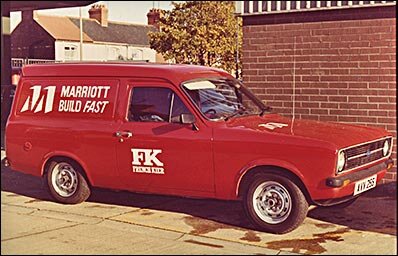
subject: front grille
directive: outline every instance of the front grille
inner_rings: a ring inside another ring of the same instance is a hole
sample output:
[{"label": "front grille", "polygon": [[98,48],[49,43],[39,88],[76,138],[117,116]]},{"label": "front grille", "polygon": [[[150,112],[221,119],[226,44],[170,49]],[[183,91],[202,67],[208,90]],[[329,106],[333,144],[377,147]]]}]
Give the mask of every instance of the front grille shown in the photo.
[{"label": "front grille", "polygon": [[383,157],[382,153],[382,149],[378,151],[373,153],[368,156],[366,155],[351,159],[348,159],[345,168],[348,169],[352,169],[359,166],[364,165],[371,162],[375,161],[382,158]]},{"label": "front grille", "polygon": [[367,152],[368,150],[373,151],[379,149],[380,149],[383,147],[385,139],[378,141],[350,148],[345,151],[347,159],[348,158],[355,157],[355,156],[363,154]]},{"label": "front grille", "polygon": [[[384,138],[379,140],[351,147],[344,150],[346,157],[346,162],[344,168],[341,172],[347,171],[354,168],[359,167],[378,160],[384,157],[383,154],[383,149],[384,143],[386,139]],[[387,138],[390,146],[389,153],[391,152],[392,144],[392,137]]]}]

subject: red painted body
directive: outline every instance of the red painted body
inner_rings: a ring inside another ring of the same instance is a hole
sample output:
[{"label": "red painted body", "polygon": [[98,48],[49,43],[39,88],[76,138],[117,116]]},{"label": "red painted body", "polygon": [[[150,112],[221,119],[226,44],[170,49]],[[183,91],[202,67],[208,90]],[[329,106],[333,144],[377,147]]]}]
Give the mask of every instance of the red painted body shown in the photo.
[{"label": "red painted body", "polygon": [[[46,162],[53,156],[62,156],[72,158],[82,166],[92,186],[141,192],[234,200],[239,198],[237,192],[243,176],[258,166],[273,166],[280,167],[282,171],[291,172],[299,178],[313,200],[340,198],[353,194],[354,182],[340,188],[327,187],[325,181],[327,177],[335,177],[337,151],[342,148],[382,138],[390,135],[383,129],[305,120],[294,120],[275,114],[236,117],[226,121],[211,121],[205,118],[193,104],[181,88],[181,82],[197,78],[221,77],[232,78],[229,74],[217,69],[186,65],[108,64],[59,64],[26,66],[23,71],[6,129],[6,153],[13,169],[37,176],[42,176]],[[171,88],[182,100],[196,118],[197,131],[187,124],[144,122],[129,122],[126,117],[130,100],[130,92],[133,87],[153,86]],[[161,149],[158,159],[164,163],[165,175],[160,175],[137,173],[132,172],[132,148]],[[72,97],[67,99],[81,102],[82,106],[79,112],[59,112],[62,90],[60,86],[97,86],[98,91],[94,97]],[[46,90],[42,90],[35,102],[32,93],[32,86],[39,85],[41,89],[55,85],[54,108],[48,113],[37,107],[41,98],[47,102],[50,96],[46,95]],[[284,123],[288,126],[271,130],[258,125],[271,122]],[[134,135],[121,141],[114,134],[118,131],[131,131]],[[95,102],[92,108],[83,113],[86,106],[90,106],[91,101]],[[378,172],[378,181],[382,178],[386,170]],[[29,96],[31,97],[28,105],[24,106]],[[350,172],[360,172],[363,167]],[[374,165],[387,160],[383,158]],[[24,107],[29,109],[21,112]]]}]

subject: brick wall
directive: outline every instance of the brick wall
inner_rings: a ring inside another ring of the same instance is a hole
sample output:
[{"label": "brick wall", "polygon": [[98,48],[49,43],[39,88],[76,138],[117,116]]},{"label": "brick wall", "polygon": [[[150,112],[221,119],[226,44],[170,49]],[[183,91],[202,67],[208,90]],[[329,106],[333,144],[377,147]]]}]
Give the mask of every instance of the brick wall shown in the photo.
[{"label": "brick wall", "polygon": [[11,56],[14,58],[20,58],[43,59],[55,59],[55,39],[51,36],[37,23],[31,18],[24,18],[18,25],[14,30],[11,35]]},{"label": "brick wall", "polygon": [[[243,80],[256,94],[276,111],[286,116],[292,116],[292,93],[293,69],[295,64],[295,107],[296,118],[338,122],[381,127],[391,132],[394,137],[393,158],[396,164],[396,54],[396,15],[394,7],[371,8],[331,11],[319,11],[302,13],[265,15],[244,17],[243,36]],[[385,176],[384,181],[396,181],[396,167]]]}]

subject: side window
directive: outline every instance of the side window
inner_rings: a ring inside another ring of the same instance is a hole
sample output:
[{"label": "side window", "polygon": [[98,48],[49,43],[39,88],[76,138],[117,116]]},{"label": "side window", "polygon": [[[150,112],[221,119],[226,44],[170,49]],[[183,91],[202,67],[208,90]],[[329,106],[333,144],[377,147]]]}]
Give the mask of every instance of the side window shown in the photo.
[{"label": "side window", "polygon": [[145,122],[167,122],[180,123],[180,115],[185,113],[190,114],[190,112],[177,95],[171,90],[167,88],[145,87],[137,87],[132,90],[131,104],[130,102],[128,121]]},{"label": "side window", "polygon": [[181,114],[191,114],[191,113],[187,108],[185,105],[178,96],[179,95],[174,94],[174,98],[172,108],[171,120],[170,121],[174,123],[180,123],[180,118]]},{"label": "side window", "polygon": [[171,100],[172,93],[170,89],[164,88],[150,88],[136,87],[138,88],[133,88],[130,109],[129,121],[154,122],[168,122],[169,116],[169,112]]}]

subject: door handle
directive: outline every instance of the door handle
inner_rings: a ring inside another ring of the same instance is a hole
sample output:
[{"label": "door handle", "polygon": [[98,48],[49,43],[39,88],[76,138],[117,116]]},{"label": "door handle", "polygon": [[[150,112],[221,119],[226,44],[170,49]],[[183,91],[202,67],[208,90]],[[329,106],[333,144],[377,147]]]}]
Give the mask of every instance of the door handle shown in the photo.
[{"label": "door handle", "polygon": [[116,137],[123,138],[129,138],[133,136],[133,133],[129,131],[117,131],[115,134]]}]

